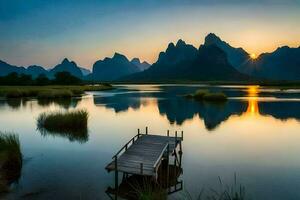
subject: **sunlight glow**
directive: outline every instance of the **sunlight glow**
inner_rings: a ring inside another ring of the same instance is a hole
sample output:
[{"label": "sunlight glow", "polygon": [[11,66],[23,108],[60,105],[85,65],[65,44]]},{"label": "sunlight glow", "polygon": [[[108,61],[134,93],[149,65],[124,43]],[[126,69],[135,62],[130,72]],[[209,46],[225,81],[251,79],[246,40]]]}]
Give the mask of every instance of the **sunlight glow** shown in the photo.
[{"label": "sunlight glow", "polygon": [[251,59],[256,59],[258,57],[255,53],[251,53],[250,56]]},{"label": "sunlight glow", "polygon": [[257,97],[259,92],[258,93],[259,86],[250,86],[247,91],[248,93],[248,107],[246,113],[246,114],[255,115],[259,115],[259,110]]}]

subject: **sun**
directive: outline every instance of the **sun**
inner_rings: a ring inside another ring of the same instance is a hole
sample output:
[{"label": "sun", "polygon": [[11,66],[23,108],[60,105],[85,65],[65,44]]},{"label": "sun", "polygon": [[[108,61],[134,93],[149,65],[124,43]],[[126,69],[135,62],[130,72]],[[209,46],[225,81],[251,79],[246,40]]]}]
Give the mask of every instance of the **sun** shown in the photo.
[{"label": "sun", "polygon": [[251,59],[256,59],[257,57],[258,56],[254,53],[251,53],[250,56]]}]

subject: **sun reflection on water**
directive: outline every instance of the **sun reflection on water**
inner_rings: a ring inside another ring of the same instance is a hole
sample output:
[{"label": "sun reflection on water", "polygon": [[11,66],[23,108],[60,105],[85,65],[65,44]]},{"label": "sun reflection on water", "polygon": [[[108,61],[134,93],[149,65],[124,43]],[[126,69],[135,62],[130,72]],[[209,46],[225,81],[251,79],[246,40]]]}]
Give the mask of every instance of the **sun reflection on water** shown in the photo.
[{"label": "sun reflection on water", "polygon": [[259,114],[258,100],[259,86],[250,86],[247,91],[248,93],[248,106],[246,112],[247,115],[259,115],[260,113]]}]

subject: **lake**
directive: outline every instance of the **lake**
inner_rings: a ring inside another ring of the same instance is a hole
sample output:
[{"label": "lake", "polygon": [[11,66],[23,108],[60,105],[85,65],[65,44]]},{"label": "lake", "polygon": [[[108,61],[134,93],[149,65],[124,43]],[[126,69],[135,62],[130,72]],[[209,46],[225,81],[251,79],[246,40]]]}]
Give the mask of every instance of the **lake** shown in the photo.
[{"label": "lake", "polygon": [[[271,88],[252,86],[210,86],[196,85],[116,85],[114,90],[101,92],[88,92],[86,96],[65,101],[46,102],[34,99],[24,100],[0,100],[0,131],[13,132],[19,134],[24,160],[22,175],[18,183],[13,185],[13,191],[4,199],[110,199],[106,192],[107,188],[114,185],[114,174],[106,172],[105,167],[112,160],[112,156],[129,140],[136,134],[139,127],[144,132],[145,126],[149,126],[149,133],[165,135],[167,130],[173,131],[184,131],[182,166],[183,174],[178,178],[183,181],[183,190],[170,195],[168,199],[182,199],[187,193],[196,198],[202,189],[219,188],[219,176],[224,184],[233,185],[235,173],[238,182],[245,186],[247,196],[252,199],[263,200],[267,199],[278,200],[300,200],[300,89],[281,90],[276,88]],[[88,137],[84,138],[73,138],[67,135],[50,134],[37,130],[36,121],[40,113],[47,111],[79,109],[84,107],[89,112]],[[197,102],[183,97],[184,94],[192,93],[201,87],[213,91],[223,91],[230,99],[225,103]]]}]

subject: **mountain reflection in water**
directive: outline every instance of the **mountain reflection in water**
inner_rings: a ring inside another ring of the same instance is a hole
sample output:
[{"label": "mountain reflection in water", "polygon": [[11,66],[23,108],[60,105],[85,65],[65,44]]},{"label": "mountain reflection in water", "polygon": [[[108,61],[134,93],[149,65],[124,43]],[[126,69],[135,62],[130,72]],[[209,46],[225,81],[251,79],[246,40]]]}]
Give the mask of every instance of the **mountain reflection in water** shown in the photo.
[{"label": "mountain reflection in water", "polygon": [[[204,121],[206,129],[211,130],[215,129],[219,125],[233,115],[241,116],[248,115],[254,116],[269,115],[275,118],[283,120],[290,119],[288,118],[299,120],[300,118],[300,110],[298,109],[300,105],[300,101],[286,101],[283,99],[269,101],[271,94],[276,95],[272,90],[269,93],[265,91],[260,91],[261,88],[257,86],[248,86],[245,90],[239,89],[234,90],[226,88],[220,88],[229,96],[229,100],[225,103],[200,102],[187,99],[183,97],[183,94],[191,93],[191,91],[195,91],[196,87],[185,92],[181,87],[163,87],[159,92],[150,90],[145,93],[140,91],[127,93],[116,93],[115,95],[107,96],[106,97],[94,95],[94,104],[104,106],[109,109],[113,109],[117,113],[126,111],[130,108],[135,110],[140,109],[141,105],[145,106],[151,102],[153,104],[158,108],[160,115],[166,116],[170,124],[176,124],[181,125],[186,121],[198,117]],[[235,94],[242,97],[240,98],[236,98]],[[260,96],[260,93],[268,95],[264,96]],[[276,94],[282,97],[282,93]]]}]

